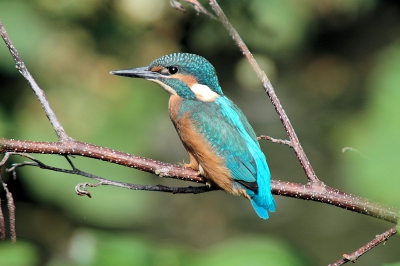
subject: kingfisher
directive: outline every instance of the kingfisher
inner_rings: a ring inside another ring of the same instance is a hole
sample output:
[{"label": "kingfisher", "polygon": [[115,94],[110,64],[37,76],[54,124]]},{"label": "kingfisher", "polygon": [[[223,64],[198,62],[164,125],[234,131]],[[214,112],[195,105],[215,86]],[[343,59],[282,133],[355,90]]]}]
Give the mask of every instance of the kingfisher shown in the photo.
[{"label": "kingfisher", "polygon": [[112,71],[111,74],[128,77],[141,78],[157,83],[170,95],[168,108],[170,118],[179,136],[181,141],[189,156],[189,163],[183,166],[193,169],[203,176],[209,185],[216,186],[229,193],[243,196],[249,200],[259,217],[268,220],[268,212],[274,212],[277,206],[271,193],[270,173],[266,158],[261,149],[254,131],[242,111],[229,98],[225,96],[219,84],[215,69],[211,63],[199,55],[187,53],[173,53],[154,60],[149,66]]}]

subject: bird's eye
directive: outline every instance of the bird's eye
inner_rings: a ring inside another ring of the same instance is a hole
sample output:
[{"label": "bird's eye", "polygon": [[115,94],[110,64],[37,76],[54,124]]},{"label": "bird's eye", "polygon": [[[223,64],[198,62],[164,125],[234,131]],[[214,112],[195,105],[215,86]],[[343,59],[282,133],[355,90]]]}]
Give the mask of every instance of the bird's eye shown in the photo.
[{"label": "bird's eye", "polygon": [[172,74],[170,75],[177,73],[178,72],[178,68],[173,66],[169,66],[171,67],[167,67],[169,74]]}]

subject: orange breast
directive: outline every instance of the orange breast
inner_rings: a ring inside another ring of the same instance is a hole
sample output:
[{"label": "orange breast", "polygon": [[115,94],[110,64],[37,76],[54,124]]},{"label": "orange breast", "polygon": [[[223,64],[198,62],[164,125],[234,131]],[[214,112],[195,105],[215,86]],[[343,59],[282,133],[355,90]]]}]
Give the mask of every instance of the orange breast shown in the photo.
[{"label": "orange breast", "polygon": [[180,96],[176,95],[171,95],[169,101],[169,114],[171,119],[175,126],[178,121],[178,117],[180,108],[181,108],[181,104],[182,100]]},{"label": "orange breast", "polygon": [[[184,146],[189,154],[190,158],[196,160],[196,162],[190,162],[189,166],[197,166],[197,168],[202,170],[202,175],[210,182],[216,185],[226,191],[235,194],[242,194],[233,192],[232,187],[233,180],[231,176],[230,171],[225,165],[224,160],[216,154],[211,145],[195,130],[194,126],[190,120],[189,114],[184,114],[180,120],[176,119],[174,123],[177,131]],[[178,116],[173,113],[170,114],[175,118]],[[175,110],[171,106],[170,110]],[[199,164],[202,167],[198,167]]]},{"label": "orange breast", "polygon": [[234,181],[231,175],[230,170],[227,168],[224,160],[221,156],[217,155],[213,148],[196,130],[194,125],[190,119],[190,113],[185,113],[179,119],[179,111],[183,100],[177,95],[171,95],[169,102],[169,111],[170,117],[183,144],[188,153],[191,160],[190,164],[188,166],[196,170],[202,169],[202,174],[208,181],[226,191],[235,195],[241,195],[249,199],[249,197],[245,190],[232,185]]}]

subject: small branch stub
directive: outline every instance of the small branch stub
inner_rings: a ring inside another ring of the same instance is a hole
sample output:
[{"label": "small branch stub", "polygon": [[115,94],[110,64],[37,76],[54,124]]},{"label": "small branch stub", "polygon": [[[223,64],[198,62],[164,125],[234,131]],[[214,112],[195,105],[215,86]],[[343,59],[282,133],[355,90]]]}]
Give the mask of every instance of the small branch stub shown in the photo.
[{"label": "small branch stub", "polygon": [[77,195],[82,196],[86,196],[90,198],[92,198],[91,194],[87,189],[86,187],[88,186],[91,187],[96,187],[100,184],[84,183],[80,183],[75,186],[75,191]]}]

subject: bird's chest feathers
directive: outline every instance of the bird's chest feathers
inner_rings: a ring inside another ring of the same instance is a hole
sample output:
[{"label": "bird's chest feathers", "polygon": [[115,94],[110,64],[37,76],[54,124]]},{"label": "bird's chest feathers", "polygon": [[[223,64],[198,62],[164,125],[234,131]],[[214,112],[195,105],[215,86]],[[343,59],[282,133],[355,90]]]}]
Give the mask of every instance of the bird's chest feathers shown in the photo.
[{"label": "bird's chest feathers", "polygon": [[[216,103],[206,102],[200,102],[184,100],[178,96],[172,95],[169,102],[169,111],[171,119],[186,150],[193,159],[197,161],[192,165],[197,165],[202,174],[211,182],[216,184],[223,189],[227,191],[232,191],[233,187],[232,185],[233,181],[230,171],[227,167],[224,158],[221,157],[213,147],[213,146],[207,139],[199,129],[200,123],[195,117],[203,114],[202,110],[209,109],[207,110],[213,109],[212,105]],[[204,112],[204,115],[211,115],[207,112]],[[207,123],[212,123],[212,117]]]},{"label": "bird's chest feathers", "polygon": [[172,95],[169,101],[169,111],[170,117],[182,142],[187,150],[190,151],[195,152],[195,150],[203,149],[204,147],[208,145],[204,139],[201,135],[196,129],[195,123],[193,123],[192,116],[192,112],[196,110],[195,106],[191,106],[196,103],[182,99],[178,96]]},{"label": "bird's chest feathers", "polygon": [[199,123],[197,122],[195,117],[201,116],[204,112],[204,115],[208,116],[205,110],[210,109],[211,102],[205,102],[194,100],[190,100],[182,98],[178,95],[171,95],[169,101],[169,114],[172,121],[177,130],[179,135],[184,134],[188,134],[192,135],[196,132],[198,134],[198,130],[196,129]]},{"label": "bird's chest feathers", "polygon": [[179,96],[175,94],[170,96],[168,110],[169,108],[169,114],[171,119],[175,126],[179,121],[179,115],[182,105],[182,98]]},{"label": "bird's chest feathers", "polygon": [[183,142],[187,142],[182,139],[182,137],[185,139],[191,138],[194,139],[194,134],[197,133],[191,120],[192,112],[197,110],[194,105],[196,105],[195,101],[186,100],[177,95],[171,95],[169,101],[169,112],[170,118],[174,125],[176,129],[178,134]]}]

